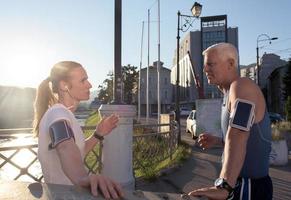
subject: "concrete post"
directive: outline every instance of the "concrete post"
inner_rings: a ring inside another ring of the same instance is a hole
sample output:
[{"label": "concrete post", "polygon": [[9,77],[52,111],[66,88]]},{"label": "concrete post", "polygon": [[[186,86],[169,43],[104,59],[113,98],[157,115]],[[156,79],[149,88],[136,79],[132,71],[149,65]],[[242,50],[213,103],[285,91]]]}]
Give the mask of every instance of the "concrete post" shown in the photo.
[{"label": "concrete post", "polygon": [[124,189],[130,190],[134,190],[135,185],[133,173],[132,160],[132,150],[133,128],[133,118],[136,114],[135,106],[127,105],[101,105],[99,110],[102,116],[108,116],[114,113],[119,115],[119,124],[109,135],[105,136],[103,144],[102,162],[103,164],[101,174],[111,178],[116,181],[120,183]]}]

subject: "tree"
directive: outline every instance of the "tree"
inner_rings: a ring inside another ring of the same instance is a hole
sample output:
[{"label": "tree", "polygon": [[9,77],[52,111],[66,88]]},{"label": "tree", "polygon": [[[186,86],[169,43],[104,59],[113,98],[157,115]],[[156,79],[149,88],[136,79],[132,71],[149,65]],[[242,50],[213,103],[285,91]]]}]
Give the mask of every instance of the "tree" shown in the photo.
[{"label": "tree", "polygon": [[110,103],[113,99],[113,72],[111,71],[107,74],[108,78],[107,78],[103,81],[102,85],[100,85],[98,86],[99,90],[98,95],[97,97],[99,101],[103,104],[105,104]]},{"label": "tree", "polygon": [[[135,103],[136,96],[137,94],[138,80],[138,76],[137,67],[133,66],[129,65],[125,66],[122,67],[122,98],[123,102],[127,104],[131,104]],[[109,103],[113,100],[113,72],[111,71],[106,75],[109,77],[104,80],[102,84],[98,86],[99,90],[98,97],[97,97],[100,102],[104,104]]]},{"label": "tree", "polygon": [[135,103],[138,87],[138,76],[137,67],[133,66],[132,67],[129,63],[127,66],[123,66],[122,69],[122,77],[123,87],[122,94],[124,103],[128,104],[132,104]]},{"label": "tree", "polygon": [[285,107],[286,117],[287,121],[291,122],[291,96],[288,96]]},{"label": "tree", "polygon": [[289,61],[287,65],[287,70],[285,76],[283,78],[283,83],[284,85],[283,90],[284,100],[287,100],[288,96],[291,96],[291,61]]},{"label": "tree", "polygon": [[285,109],[285,110],[287,121],[291,121],[291,61],[289,61],[287,65],[287,70],[285,76],[283,78],[283,85],[284,83],[283,92],[284,100],[286,100]]}]

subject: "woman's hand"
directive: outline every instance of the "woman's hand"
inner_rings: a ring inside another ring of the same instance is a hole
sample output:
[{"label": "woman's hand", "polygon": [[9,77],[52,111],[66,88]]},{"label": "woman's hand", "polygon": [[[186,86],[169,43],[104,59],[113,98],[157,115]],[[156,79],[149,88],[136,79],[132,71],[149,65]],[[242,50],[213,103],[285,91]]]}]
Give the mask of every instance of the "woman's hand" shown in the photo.
[{"label": "woman's hand", "polygon": [[208,133],[202,133],[204,134],[200,134],[198,140],[198,145],[204,149],[208,149],[213,147],[217,145],[222,145],[222,139],[218,137],[212,135]]},{"label": "woman's hand", "polygon": [[119,117],[117,115],[113,114],[108,117],[104,117],[97,126],[96,128],[96,132],[99,134],[97,135],[104,136],[108,134],[117,126],[119,119]]},{"label": "woman's hand", "polygon": [[107,199],[117,199],[125,196],[120,185],[119,184],[104,176],[92,174],[80,181],[79,185],[84,186],[90,184],[90,186],[91,192],[93,196],[98,196],[98,191],[100,191],[106,200]]}]

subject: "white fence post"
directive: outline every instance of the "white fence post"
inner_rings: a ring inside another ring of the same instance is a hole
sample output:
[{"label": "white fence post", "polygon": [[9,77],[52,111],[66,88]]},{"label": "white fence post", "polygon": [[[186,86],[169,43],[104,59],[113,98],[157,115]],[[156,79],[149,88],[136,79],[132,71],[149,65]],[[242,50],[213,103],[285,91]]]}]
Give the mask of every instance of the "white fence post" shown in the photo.
[{"label": "white fence post", "polygon": [[103,144],[102,162],[103,166],[102,167],[101,174],[111,178],[121,184],[124,189],[130,190],[134,190],[135,183],[133,174],[132,157],[132,150],[133,128],[133,119],[136,114],[135,106],[127,105],[101,105],[99,110],[102,116],[106,115],[107,116],[114,113],[119,115],[119,122],[117,127],[110,134],[105,137]]}]

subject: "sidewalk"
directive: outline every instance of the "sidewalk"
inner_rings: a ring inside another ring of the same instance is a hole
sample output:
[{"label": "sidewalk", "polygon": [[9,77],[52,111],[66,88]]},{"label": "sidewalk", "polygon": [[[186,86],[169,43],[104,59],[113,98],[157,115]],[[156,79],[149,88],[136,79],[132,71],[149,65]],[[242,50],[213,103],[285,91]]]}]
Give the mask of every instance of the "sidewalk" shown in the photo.
[{"label": "sidewalk", "polygon": [[[219,176],[221,164],[220,163],[220,157],[222,150],[218,148],[206,151],[202,151],[199,147],[195,147],[193,140],[186,136],[183,136],[182,140],[186,142],[192,146],[192,155],[183,165],[170,170],[164,175],[160,177],[154,182],[147,182],[140,180],[136,180],[136,189],[140,190],[157,192],[178,193],[187,193],[191,191],[196,188],[213,185],[214,180]],[[289,162],[287,166],[279,167],[270,167],[270,175],[273,181],[274,192],[273,199],[276,200],[282,200],[291,199],[291,159],[289,156]]]}]

